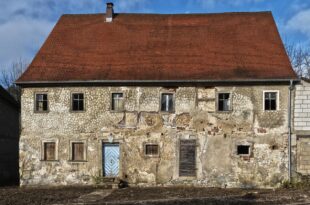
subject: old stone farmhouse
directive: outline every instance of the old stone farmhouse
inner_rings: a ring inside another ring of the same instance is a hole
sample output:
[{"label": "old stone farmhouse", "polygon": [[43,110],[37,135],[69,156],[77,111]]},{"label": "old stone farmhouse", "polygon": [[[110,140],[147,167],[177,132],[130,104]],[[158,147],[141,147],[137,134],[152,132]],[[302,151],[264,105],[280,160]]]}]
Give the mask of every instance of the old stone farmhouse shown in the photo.
[{"label": "old stone farmhouse", "polygon": [[291,167],[289,163],[290,153],[288,148],[292,131],[291,116],[294,88],[297,78],[291,67],[271,12],[172,15],[150,14],[133,14],[113,13],[113,4],[108,3],[106,14],[70,15],[63,15],[26,71],[16,83],[22,87],[21,117],[22,125],[20,145],[20,185],[54,185],[93,184],[99,178],[113,178],[126,180],[131,185],[173,185],[188,184],[200,186],[254,187],[274,187],[289,179]]},{"label": "old stone farmhouse", "polygon": [[4,88],[0,86],[0,186],[3,185],[14,184],[18,184],[19,177],[18,170],[18,157],[19,151],[18,147],[19,139],[19,116],[20,106],[16,101]]}]

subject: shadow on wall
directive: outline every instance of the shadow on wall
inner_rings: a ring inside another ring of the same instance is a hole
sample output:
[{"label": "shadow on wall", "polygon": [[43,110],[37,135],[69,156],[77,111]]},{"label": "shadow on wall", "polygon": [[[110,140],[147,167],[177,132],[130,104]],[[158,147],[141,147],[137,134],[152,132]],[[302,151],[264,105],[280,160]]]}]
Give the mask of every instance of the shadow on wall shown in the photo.
[{"label": "shadow on wall", "polygon": [[0,186],[15,185],[19,185],[19,147],[20,125],[20,106],[18,102],[0,86]]},{"label": "shadow on wall", "polygon": [[1,138],[0,141],[0,186],[17,185],[19,185],[19,140],[17,139],[5,139]]}]

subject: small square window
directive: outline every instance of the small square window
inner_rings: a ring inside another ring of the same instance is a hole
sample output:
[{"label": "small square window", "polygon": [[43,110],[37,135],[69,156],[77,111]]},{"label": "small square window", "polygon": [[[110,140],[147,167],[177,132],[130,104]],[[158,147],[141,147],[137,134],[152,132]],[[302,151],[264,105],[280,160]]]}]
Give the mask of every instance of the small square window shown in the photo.
[{"label": "small square window", "polygon": [[218,111],[229,111],[231,110],[230,105],[231,107],[230,103],[231,105],[230,100],[230,93],[219,93],[218,96]]},{"label": "small square window", "polygon": [[47,112],[48,110],[48,99],[47,94],[35,94],[35,111],[40,112]]},{"label": "small square window", "polygon": [[83,142],[72,142],[72,157],[71,155],[72,161],[84,161],[85,159],[85,147]]},{"label": "small square window", "polygon": [[249,156],[250,154],[250,145],[237,145],[237,155],[245,156]]},{"label": "small square window", "polygon": [[84,111],[84,94],[82,93],[76,93],[72,94],[72,111]]},{"label": "small square window", "polygon": [[159,146],[156,144],[146,144],[145,147],[145,155],[150,156],[158,156],[159,154]]},{"label": "small square window", "polygon": [[264,109],[267,111],[273,110],[277,110],[277,92],[265,92],[264,95]]},{"label": "small square window", "polygon": [[56,143],[54,142],[44,142],[43,145],[43,160],[46,161],[51,161],[56,160]]},{"label": "small square window", "polygon": [[123,111],[124,109],[124,102],[123,93],[112,93],[112,101],[111,110],[116,111]]},{"label": "small square window", "polygon": [[161,111],[168,112],[173,112],[174,110],[173,94],[171,93],[163,93],[161,96]]}]

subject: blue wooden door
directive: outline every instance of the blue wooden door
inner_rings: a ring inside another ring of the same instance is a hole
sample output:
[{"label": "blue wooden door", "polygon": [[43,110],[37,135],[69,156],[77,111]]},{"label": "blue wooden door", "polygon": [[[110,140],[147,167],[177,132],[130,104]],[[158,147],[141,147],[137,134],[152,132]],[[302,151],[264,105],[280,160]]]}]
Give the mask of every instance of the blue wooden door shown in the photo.
[{"label": "blue wooden door", "polygon": [[119,144],[103,144],[103,166],[104,176],[109,177],[117,177],[119,173]]}]

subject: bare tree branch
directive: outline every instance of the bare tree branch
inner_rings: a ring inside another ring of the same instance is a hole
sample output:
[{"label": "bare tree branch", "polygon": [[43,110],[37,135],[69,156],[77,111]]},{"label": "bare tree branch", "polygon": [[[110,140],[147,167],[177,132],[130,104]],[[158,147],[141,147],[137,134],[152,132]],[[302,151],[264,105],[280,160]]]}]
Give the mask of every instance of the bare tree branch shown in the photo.
[{"label": "bare tree branch", "polygon": [[24,72],[28,65],[24,60],[20,59],[19,60],[12,63],[11,67],[3,69],[1,69],[0,76],[0,84],[2,84],[10,93],[10,94],[18,100],[20,100],[20,88],[13,83],[21,76],[21,74]]},{"label": "bare tree branch", "polygon": [[295,44],[297,43],[292,43],[286,42],[285,45],[286,51],[289,57],[293,68],[299,77],[303,77],[310,78],[310,50],[300,45]]}]

